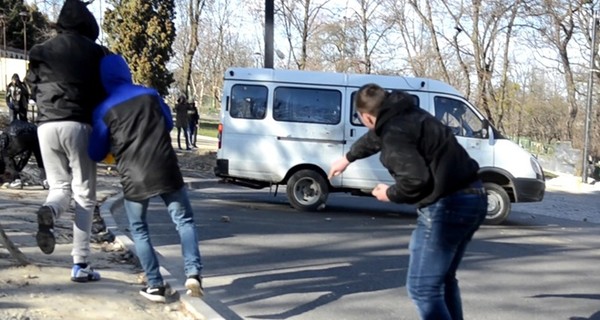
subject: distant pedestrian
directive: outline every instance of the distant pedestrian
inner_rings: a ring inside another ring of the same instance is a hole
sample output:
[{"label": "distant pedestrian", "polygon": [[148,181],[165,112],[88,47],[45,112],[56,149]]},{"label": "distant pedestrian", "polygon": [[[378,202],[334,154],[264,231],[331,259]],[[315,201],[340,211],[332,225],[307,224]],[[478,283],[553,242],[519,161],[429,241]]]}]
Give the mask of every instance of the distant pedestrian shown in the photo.
[{"label": "distant pedestrian", "polygon": [[110,154],[114,156],[123,187],[125,208],[138,257],[147,277],[147,287],[141,290],[140,294],[153,302],[165,302],[165,283],[159,271],[159,263],[151,242],[146,217],[149,199],[158,195],[163,200],[179,234],[184,264],[184,270],[187,277],[185,284],[189,294],[193,296],[203,296],[201,275],[202,265],[192,208],[189,200],[169,133],[173,126],[170,110],[156,90],[133,84],[130,69],[121,55],[109,55],[103,59],[101,66],[102,81],[109,96],[94,112],[93,130],[89,146],[89,155],[96,161],[101,161]]},{"label": "distant pedestrian", "polygon": [[29,91],[26,85],[20,79],[19,75],[15,73],[11,78],[11,83],[7,86],[6,93],[6,101],[9,111],[10,121],[16,120],[27,121],[27,110],[29,98]]},{"label": "distant pedestrian", "polygon": [[190,143],[193,147],[197,148],[197,132],[200,118],[198,110],[194,101],[190,103],[190,108],[188,112],[189,122]]},{"label": "distant pedestrian", "polygon": [[40,147],[49,186],[49,193],[44,203],[37,212],[38,230],[36,236],[37,244],[44,253],[51,254],[55,249],[54,221],[70,208],[72,197],[75,201],[75,216],[73,226],[73,249],[71,253],[74,264],[71,273],[71,280],[77,282],[98,281],[101,275],[89,265],[91,231],[94,209],[96,205],[96,165],[89,157],[86,151],[89,140],[92,109],[106,96],[100,81],[99,64],[107,50],[95,42],[99,34],[99,27],[93,15],[87,8],[88,2],[77,0],[66,0],[61,8],[56,25],[57,33],[53,38],[32,47],[29,53],[29,67],[26,79],[38,108],[38,135]]},{"label": "distant pedestrian", "polygon": [[177,99],[177,103],[174,109],[176,114],[177,139],[178,147],[181,151],[182,148],[180,138],[182,132],[185,140],[186,150],[191,150],[189,138],[190,134],[189,131],[189,122],[190,122],[188,113],[190,109],[186,96],[182,95]]},{"label": "distant pedestrian", "polygon": [[350,151],[342,158],[334,162],[329,173],[329,179],[342,173],[351,162],[380,153],[380,161],[389,171],[395,180],[395,185],[378,184],[371,194],[381,201],[416,204],[418,216],[416,229],[412,233],[406,285],[410,296],[417,308],[421,319],[432,320],[463,319],[461,300],[456,273],[467,247],[475,232],[485,219],[487,208],[486,193],[478,176],[479,166],[458,142],[451,130],[427,112],[416,106],[411,96],[403,91],[387,92],[377,84],[367,84],[359,89],[356,95],[356,109],[364,125],[370,130],[352,145]]}]

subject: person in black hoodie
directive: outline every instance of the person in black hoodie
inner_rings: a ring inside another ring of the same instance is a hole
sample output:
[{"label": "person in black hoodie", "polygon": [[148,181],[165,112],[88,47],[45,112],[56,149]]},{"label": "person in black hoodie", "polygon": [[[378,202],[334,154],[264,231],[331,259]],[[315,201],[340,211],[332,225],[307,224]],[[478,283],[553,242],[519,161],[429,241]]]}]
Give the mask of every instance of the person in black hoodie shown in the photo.
[{"label": "person in black hoodie", "polygon": [[356,96],[356,108],[364,125],[371,130],[354,143],[347,154],[333,163],[329,173],[329,179],[342,173],[351,162],[382,152],[379,159],[396,181],[394,185],[378,184],[372,191],[372,195],[381,201],[414,204],[418,207],[417,225],[411,237],[410,256],[406,285],[409,294],[416,306],[421,319],[443,320],[448,319],[463,319],[462,307],[456,272],[467,246],[475,232],[485,219],[487,208],[487,196],[478,175],[479,166],[459,143],[449,128],[427,112],[416,106],[411,96],[402,91],[387,92],[377,84],[367,84],[359,89]]},{"label": "person in black hoodie", "polygon": [[27,121],[27,110],[29,98],[29,93],[27,88],[25,84],[20,80],[19,75],[15,73],[11,78],[11,83],[7,86],[6,91],[6,102],[9,108],[11,122],[18,119],[22,121]]},{"label": "person in black hoodie", "polygon": [[109,94],[108,98],[95,109],[93,116],[93,130],[88,152],[93,160],[102,162],[109,154],[114,156],[123,187],[125,209],[138,256],[147,278],[147,287],[140,291],[141,295],[154,302],[165,302],[165,284],[159,270],[159,263],[151,242],[146,215],[150,198],[157,196],[162,198],[179,234],[184,263],[184,271],[187,277],[185,284],[190,296],[203,296],[201,273],[202,265],[193,213],[169,133],[173,126],[170,110],[156,90],[133,84],[130,69],[121,55],[108,55],[101,62],[101,73],[103,84]]},{"label": "person in black hoodie", "polygon": [[178,148],[182,150],[180,138],[182,132],[185,140],[186,150],[191,150],[190,143],[190,130],[189,126],[190,122],[190,118],[189,111],[191,111],[191,108],[187,100],[186,96],[182,95],[177,99],[177,103],[174,109],[176,116],[177,138]]},{"label": "person in black hoodie", "polygon": [[94,42],[99,34],[99,28],[94,17],[84,2],[77,0],[66,0],[59,14],[56,25],[57,35],[46,41],[32,47],[29,53],[29,68],[25,79],[31,89],[32,97],[37,102],[38,112],[38,134],[41,152],[49,186],[49,192],[45,202],[38,211],[38,231],[36,235],[37,244],[44,253],[51,254],[55,248],[54,223],[69,207],[72,196],[76,202],[73,228],[73,248],[71,253],[74,265],[72,269],[71,280],[78,282],[97,281],[101,275],[89,266],[90,240],[93,213],[96,202],[96,164],[87,155],[87,147],[91,130],[91,111],[106,97],[100,81],[99,64],[107,50]]}]

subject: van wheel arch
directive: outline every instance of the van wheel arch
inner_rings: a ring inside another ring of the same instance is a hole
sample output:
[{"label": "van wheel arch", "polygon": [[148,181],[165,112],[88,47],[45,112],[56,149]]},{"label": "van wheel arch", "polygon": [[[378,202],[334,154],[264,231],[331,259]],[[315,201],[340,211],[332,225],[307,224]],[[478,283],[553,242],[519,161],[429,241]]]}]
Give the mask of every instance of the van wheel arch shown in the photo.
[{"label": "van wheel arch", "polygon": [[487,212],[485,222],[487,224],[494,225],[498,225],[505,221],[509,215],[511,210],[511,200],[508,195],[506,191],[503,187],[499,185],[494,183],[487,182],[483,184],[486,191],[488,204],[487,207]]},{"label": "van wheel arch", "polygon": [[316,168],[304,167],[292,172],[286,180],[286,193],[291,206],[300,211],[316,211],[324,209],[329,193],[329,183],[323,172]]}]

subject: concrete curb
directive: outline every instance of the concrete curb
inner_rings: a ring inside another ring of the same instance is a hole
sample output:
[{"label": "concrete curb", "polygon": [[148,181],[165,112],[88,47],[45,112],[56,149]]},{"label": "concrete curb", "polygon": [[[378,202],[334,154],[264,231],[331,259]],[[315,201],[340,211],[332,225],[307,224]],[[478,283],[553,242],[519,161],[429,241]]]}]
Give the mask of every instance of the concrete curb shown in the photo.
[{"label": "concrete curb", "polygon": [[[160,271],[165,280],[179,295],[179,299],[184,310],[196,320],[226,320],[221,316],[212,308],[201,299],[190,297],[186,294],[186,289],[183,284],[186,279],[176,279],[170,271],[174,267],[167,265],[159,251],[157,253],[161,266]],[[116,238],[115,240],[134,254],[136,253],[133,240],[129,238],[126,234],[119,229],[112,213],[116,205],[123,200],[123,193],[121,192],[106,199],[100,207],[100,214],[104,221],[108,230],[114,234]],[[208,179],[198,179],[201,180],[210,180]]]}]

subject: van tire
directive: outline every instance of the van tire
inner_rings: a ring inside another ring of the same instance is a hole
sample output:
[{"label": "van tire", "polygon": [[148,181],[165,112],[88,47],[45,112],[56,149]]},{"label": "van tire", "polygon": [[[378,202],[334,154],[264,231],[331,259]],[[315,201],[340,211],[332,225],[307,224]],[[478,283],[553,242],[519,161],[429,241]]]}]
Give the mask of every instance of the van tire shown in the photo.
[{"label": "van tire", "polygon": [[290,203],[294,208],[300,211],[315,211],[320,210],[324,207],[328,197],[329,191],[329,185],[323,176],[314,170],[304,169],[296,172],[288,179],[286,189],[287,196]]},{"label": "van tire", "polygon": [[509,197],[507,193],[504,188],[494,183],[483,183],[484,187],[486,191],[488,204],[487,209],[487,213],[485,223],[491,225],[498,225],[505,221],[509,215],[511,210],[511,202]]}]

